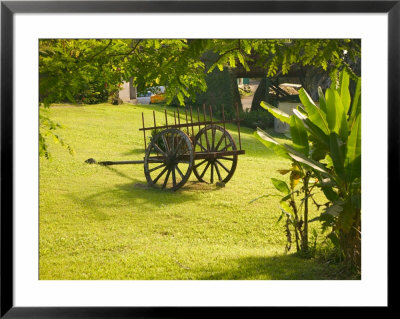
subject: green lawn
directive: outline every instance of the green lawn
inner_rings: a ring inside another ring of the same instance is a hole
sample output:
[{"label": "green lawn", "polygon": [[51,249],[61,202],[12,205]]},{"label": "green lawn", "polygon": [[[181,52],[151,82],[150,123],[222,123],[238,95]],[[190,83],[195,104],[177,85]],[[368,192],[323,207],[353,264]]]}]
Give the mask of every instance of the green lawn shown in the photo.
[{"label": "green lawn", "polygon": [[[40,280],[103,279],[110,280],[133,279],[195,279],[344,279],[339,266],[312,259],[303,259],[291,254],[284,254],[285,238],[283,222],[277,223],[279,212],[278,197],[264,198],[249,204],[251,200],[264,194],[275,194],[270,177],[283,178],[276,170],[287,167],[287,162],[276,156],[253,137],[253,130],[245,128],[241,130],[242,145],[247,154],[239,156],[237,171],[230,182],[223,188],[197,182],[193,174],[186,185],[175,193],[152,189],[147,186],[142,165],[102,166],[85,164],[85,159],[92,158],[98,160],[140,160],[144,157],[143,134],[140,130],[143,111],[147,125],[152,125],[152,111],[156,109],[157,123],[163,123],[164,107],[127,105],[117,106],[104,104],[93,106],[53,106],[49,112],[52,119],[61,123],[66,127],[58,132],[60,136],[75,149],[76,155],[72,157],[66,149],[51,143],[49,147],[53,160],[40,159]],[[235,126],[231,125],[227,127],[237,141],[237,131]],[[170,115],[174,108],[167,108]],[[312,227],[320,227],[316,222]]]}]

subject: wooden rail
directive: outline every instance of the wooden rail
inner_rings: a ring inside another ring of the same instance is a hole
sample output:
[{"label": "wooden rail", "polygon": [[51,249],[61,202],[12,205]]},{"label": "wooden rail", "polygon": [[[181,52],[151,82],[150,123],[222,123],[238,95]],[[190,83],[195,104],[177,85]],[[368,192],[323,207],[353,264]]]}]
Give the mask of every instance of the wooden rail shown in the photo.
[{"label": "wooden rail", "polygon": [[236,123],[243,120],[228,120],[224,121],[208,121],[189,123],[179,124],[175,124],[160,126],[151,127],[139,128],[140,131],[147,130],[170,128],[178,128],[185,127],[189,126],[190,127],[202,125],[217,124],[232,123]]}]

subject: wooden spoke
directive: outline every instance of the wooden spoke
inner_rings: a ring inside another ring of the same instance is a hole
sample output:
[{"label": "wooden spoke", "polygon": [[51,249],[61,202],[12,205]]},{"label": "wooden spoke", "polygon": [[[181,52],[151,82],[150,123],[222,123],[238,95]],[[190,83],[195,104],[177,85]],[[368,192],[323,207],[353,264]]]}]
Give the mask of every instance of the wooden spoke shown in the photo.
[{"label": "wooden spoke", "polygon": [[216,163],[220,165],[225,171],[229,173],[229,170],[218,160],[216,160]]},{"label": "wooden spoke", "polygon": [[178,165],[175,165],[175,167],[182,179],[184,179],[184,176],[182,172],[179,168]]},{"label": "wooden spoke", "polygon": [[216,128],[213,126],[211,130],[212,136],[212,141],[211,150],[214,150],[215,142]]},{"label": "wooden spoke", "polygon": [[167,141],[167,140],[165,136],[165,134],[161,136],[165,147],[167,153],[170,149]]},{"label": "wooden spoke", "polygon": [[200,166],[206,162],[207,162],[207,159],[204,160],[199,163],[194,165],[195,168],[196,166],[196,168]]},{"label": "wooden spoke", "polygon": [[231,146],[233,145],[230,143],[228,144],[224,147],[224,148],[220,150],[221,152],[226,150]]},{"label": "wooden spoke", "polygon": [[217,158],[230,161],[233,161],[234,159],[235,158],[224,157],[226,156],[221,156]]},{"label": "wooden spoke", "polygon": [[207,150],[203,145],[199,143],[199,140],[198,142],[197,140],[196,145],[199,145],[204,151],[208,151]]},{"label": "wooden spoke", "polygon": [[204,133],[205,137],[207,146],[207,151],[210,150],[210,146],[208,136],[207,128],[205,128],[206,130],[205,131],[205,135]]},{"label": "wooden spoke", "polygon": [[225,134],[223,134],[217,144],[215,148],[215,150],[218,150],[219,147],[223,140],[224,140]]},{"label": "wooden spoke", "polygon": [[221,181],[222,181],[221,175],[217,164],[213,164],[215,165],[215,169],[217,173],[218,177],[218,180]]},{"label": "wooden spoke", "polygon": [[172,173],[173,187],[176,187],[176,182],[175,169],[175,165],[172,169]]},{"label": "wooden spoke", "polygon": [[154,144],[154,148],[155,148],[165,157],[167,157],[167,154],[156,144]]},{"label": "wooden spoke", "polygon": [[165,166],[164,162],[163,164],[160,165],[153,168],[148,171],[151,172],[152,172],[158,169],[160,169],[160,168]]},{"label": "wooden spoke", "polygon": [[204,175],[211,163],[212,162],[208,162],[205,168],[200,176],[200,178],[203,178]]},{"label": "wooden spoke", "polygon": [[163,184],[162,188],[163,190],[166,186],[169,178],[170,172],[171,174],[171,169],[169,169]]},{"label": "wooden spoke", "polygon": [[181,144],[182,144],[183,140],[184,139],[180,139],[177,145],[176,151],[174,153],[175,157],[177,155]]},{"label": "wooden spoke", "polygon": [[211,176],[210,181],[212,185],[214,181],[214,163],[211,162]]},{"label": "wooden spoke", "polygon": [[173,154],[175,150],[175,140],[173,132],[171,135],[171,146],[170,150]]},{"label": "wooden spoke", "polygon": [[168,168],[166,166],[161,173],[153,180],[153,184],[156,184],[160,177],[166,172]]}]

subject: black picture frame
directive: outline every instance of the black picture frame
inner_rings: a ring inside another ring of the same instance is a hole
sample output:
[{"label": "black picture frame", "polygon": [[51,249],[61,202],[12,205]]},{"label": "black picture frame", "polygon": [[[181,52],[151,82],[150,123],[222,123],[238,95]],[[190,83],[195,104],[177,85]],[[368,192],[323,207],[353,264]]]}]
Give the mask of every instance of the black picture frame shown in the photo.
[{"label": "black picture frame", "polygon": [[[1,249],[1,307],[0,318],[11,318],[167,318],[190,317],[212,312],[216,315],[226,315],[227,309],[222,307],[214,308],[169,307],[157,308],[131,307],[15,307],[13,301],[13,160],[13,21],[15,13],[106,13],[139,12],[180,13],[201,12],[211,13],[236,12],[254,13],[258,12],[275,13],[388,13],[388,19],[388,123],[388,187],[388,208],[398,210],[394,203],[397,196],[396,187],[399,177],[399,157],[400,131],[399,101],[400,83],[399,79],[400,65],[400,0],[395,1],[149,1],[1,1],[1,8]],[[249,316],[248,311],[253,309],[241,308],[235,310],[235,314]],[[290,308],[298,314],[307,308]],[[387,304],[390,306],[390,297]]]}]

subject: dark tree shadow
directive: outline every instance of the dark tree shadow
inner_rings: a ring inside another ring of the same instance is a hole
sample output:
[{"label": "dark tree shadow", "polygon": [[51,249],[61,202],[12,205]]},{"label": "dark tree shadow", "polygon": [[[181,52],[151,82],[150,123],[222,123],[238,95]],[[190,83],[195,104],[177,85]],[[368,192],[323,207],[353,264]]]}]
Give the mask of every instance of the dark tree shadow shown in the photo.
[{"label": "dark tree shadow", "polygon": [[140,154],[144,156],[143,157],[144,159],[145,152],[144,148],[140,148],[136,149],[133,149],[126,152],[121,153],[121,156],[127,156]]},{"label": "dark tree shadow", "polygon": [[111,166],[105,166],[103,167],[128,181],[128,183],[104,185],[101,187],[101,191],[93,192],[90,185],[87,185],[89,189],[87,193],[78,194],[74,191],[67,195],[67,196],[91,213],[95,220],[105,220],[109,218],[106,212],[107,208],[113,209],[119,207],[131,206],[135,208],[139,206],[150,211],[156,210],[163,206],[167,206],[179,204],[188,201],[201,201],[197,195],[198,191],[217,191],[220,189],[216,185],[212,185],[195,181],[189,181],[181,188],[175,191],[154,188],[148,185],[144,176],[143,179],[137,179],[130,176],[116,168]]},{"label": "dark tree shadow", "polygon": [[243,257],[229,261],[225,264],[232,265],[236,265],[236,267],[221,272],[210,269],[203,269],[202,272],[209,273],[200,278],[203,280],[257,280],[261,279],[280,280],[345,280],[352,279],[350,275],[343,265],[338,264],[324,263],[316,259],[304,259],[292,254],[273,257]]}]

